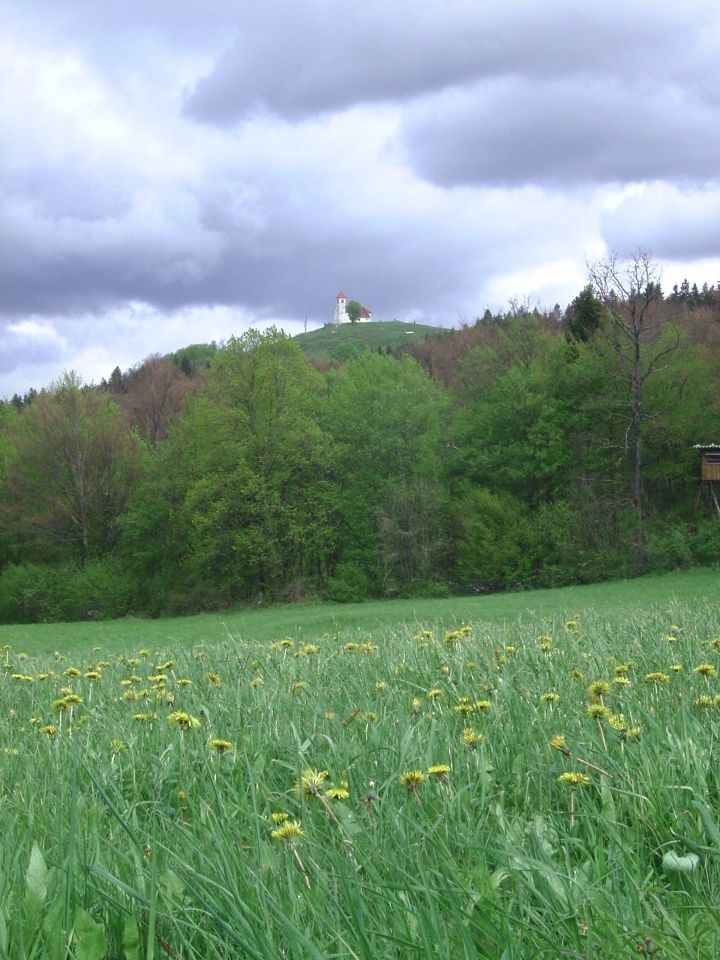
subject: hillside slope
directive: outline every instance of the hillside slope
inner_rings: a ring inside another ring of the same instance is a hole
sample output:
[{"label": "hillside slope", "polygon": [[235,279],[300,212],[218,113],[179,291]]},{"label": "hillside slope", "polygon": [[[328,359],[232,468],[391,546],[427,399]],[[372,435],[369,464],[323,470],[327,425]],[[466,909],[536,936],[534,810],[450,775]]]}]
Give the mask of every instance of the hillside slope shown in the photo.
[{"label": "hillside slope", "polygon": [[444,332],[442,328],[427,325],[396,321],[334,325],[328,324],[321,328],[310,332],[297,335],[295,339],[308,359],[344,360],[365,349],[376,350],[380,348],[393,349],[412,340],[421,339]]}]

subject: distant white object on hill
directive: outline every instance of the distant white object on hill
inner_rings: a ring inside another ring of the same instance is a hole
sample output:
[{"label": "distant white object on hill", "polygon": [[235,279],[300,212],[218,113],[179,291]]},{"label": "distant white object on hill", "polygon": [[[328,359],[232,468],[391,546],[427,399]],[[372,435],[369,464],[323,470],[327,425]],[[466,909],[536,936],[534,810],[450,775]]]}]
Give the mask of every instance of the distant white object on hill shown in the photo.
[{"label": "distant white object on hill", "polygon": [[[347,312],[347,297],[345,293],[341,292],[337,294],[333,323],[335,324],[348,323],[352,322]],[[370,310],[363,306],[360,316],[357,322],[370,322],[372,319],[372,314]]]}]

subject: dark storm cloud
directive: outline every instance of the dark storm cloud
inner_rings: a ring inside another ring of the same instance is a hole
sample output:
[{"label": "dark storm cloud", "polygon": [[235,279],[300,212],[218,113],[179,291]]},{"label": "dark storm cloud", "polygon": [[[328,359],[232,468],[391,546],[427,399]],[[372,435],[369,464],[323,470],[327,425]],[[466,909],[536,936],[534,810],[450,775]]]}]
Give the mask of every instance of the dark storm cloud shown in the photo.
[{"label": "dark storm cloud", "polygon": [[613,79],[581,77],[573,83],[562,81],[532,82],[525,78],[509,78],[443,94],[414,107],[404,123],[404,138],[412,161],[421,174],[442,185],[472,184],[509,185],[537,183],[555,187],[576,184],[666,179],[705,179],[717,175],[720,152],[720,109],[714,109],[674,87],[659,87],[653,84],[631,84]]},{"label": "dark storm cloud", "polygon": [[480,4],[451,0],[445,3],[371,2],[349,5],[317,1],[264,6],[260,18],[249,11],[236,19],[234,40],[190,95],[185,106],[190,116],[222,125],[264,110],[290,119],[340,109],[362,102],[397,101],[496,76],[562,77],[589,71],[643,76],[653,72],[653,62],[694,48],[697,36],[687,19],[667,11],[658,17],[656,7],[641,2],[621,8],[611,5],[585,7],[574,2],[495,4]]}]

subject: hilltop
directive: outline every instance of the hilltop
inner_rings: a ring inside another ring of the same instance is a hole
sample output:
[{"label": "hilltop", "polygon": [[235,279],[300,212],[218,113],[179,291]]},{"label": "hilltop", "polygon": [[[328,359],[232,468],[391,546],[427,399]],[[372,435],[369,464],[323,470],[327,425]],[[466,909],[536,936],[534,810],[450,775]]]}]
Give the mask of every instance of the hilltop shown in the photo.
[{"label": "hilltop", "polygon": [[369,323],[326,325],[319,329],[298,335],[293,339],[299,344],[307,359],[344,360],[365,349],[376,351],[380,348],[384,350],[394,349],[413,340],[421,340],[441,333],[446,329],[428,325],[395,321],[373,322]]}]

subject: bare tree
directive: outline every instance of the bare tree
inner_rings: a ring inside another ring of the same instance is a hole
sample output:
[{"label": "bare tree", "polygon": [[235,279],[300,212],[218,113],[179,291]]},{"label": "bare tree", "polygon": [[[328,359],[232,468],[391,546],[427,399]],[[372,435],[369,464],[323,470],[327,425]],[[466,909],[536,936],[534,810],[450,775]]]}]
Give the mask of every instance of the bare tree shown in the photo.
[{"label": "bare tree", "polygon": [[606,308],[620,375],[628,387],[627,426],[625,433],[625,449],[631,451],[633,463],[633,496],[636,519],[636,545],[640,562],[644,554],[643,445],[647,413],[645,399],[645,390],[648,379],[669,363],[679,344],[679,335],[676,329],[670,340],[661,337],[663,325],[661,279],[660,269],[650,253],[639,249],[632,257],[620,258],[615,254],[589,265],[589,277],[597,295]]}]

